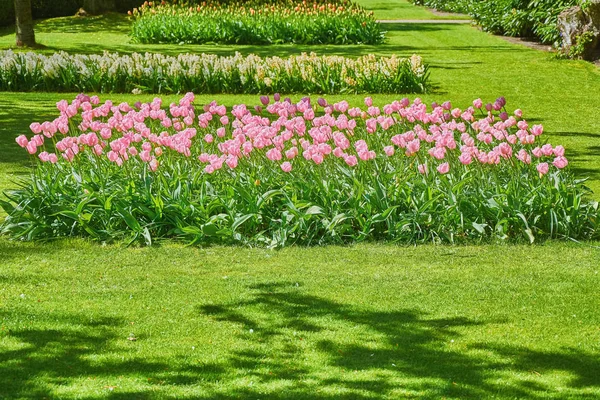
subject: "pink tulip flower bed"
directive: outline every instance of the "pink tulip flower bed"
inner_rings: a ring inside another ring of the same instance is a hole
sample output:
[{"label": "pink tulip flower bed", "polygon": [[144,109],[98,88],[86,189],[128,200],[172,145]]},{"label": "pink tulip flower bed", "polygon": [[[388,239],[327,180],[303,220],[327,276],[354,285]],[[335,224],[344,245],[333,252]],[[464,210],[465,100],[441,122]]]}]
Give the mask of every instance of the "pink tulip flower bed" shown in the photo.
[{"label": "pink tulip flower bed", "polygon": [[403,99],[378,107],[367,97],[362,107],[352,107],[346,100],[331,105],[321,98],[316,101],[261,97],[261,105],[252,107],[242,104],[228,108],[215,102],[199,107],[194,106],[194,94],[188,93],[177,103],[165,107],[159,97],[149,103],[117,104],[81,94],[71,102],[63,100],[56,104],[60,114],[55,120],[30,124],[33,135],[17,137],[16,142],[30,154],[34,164],[31,176],[1,204],[8,215],[0,229],[16,238],[32,240],[77,235],[101,240],[128,239],[148,243],[160,238],[178,238],[191,243],[230,242],[267,245],[347,243],[368,240],[407,242],[462,242],[488,240],[527,241],[550,238],[598,238],[598,205],[585,199],[587,188],[570,174],[564,148],[544,142],[542,125],[528,125],[520,109],[508,114],[504,97],[485,105],[479,98],[467,109],[454,108],[449,101],[428,107],[419,99]]}]

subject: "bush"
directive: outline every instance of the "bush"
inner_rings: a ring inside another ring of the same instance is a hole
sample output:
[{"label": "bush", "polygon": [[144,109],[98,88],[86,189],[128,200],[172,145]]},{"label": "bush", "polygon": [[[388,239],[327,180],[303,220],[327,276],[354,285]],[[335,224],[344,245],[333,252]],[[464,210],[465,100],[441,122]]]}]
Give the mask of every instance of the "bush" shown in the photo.
[{"label": "bush", "polygon": [[473,0],[452,0],[448,1],[434,0],[414,0],[415,4],[420,4],[443,11],[468,13],[485,30],[493,33],[511,36],[534,37],[547,44],[554,44],[560,40],[560,35],[557,26],[557,16],[567,8],[579,4],[581,0],[501,0],[495,1]]},{"label": "bush", "polygon": [[351,108],[345,100],[332,105],[320,98],[315,105],[308,97],[297,103],[261,98],[262,105],[253,112],[244,105],[236,105],[230,111],[214,102],[197,109],[192,104],[194,96],[189,93],[165,110],[159,97],[146,104],[99,104],[99,98],[81,95],[70,104],[64,100],[56,104],[61,113],[56,120],[31,125],[34,137],[19,136],[16,142],[30,153],[34,168],[30,178],[22,182],[21,189],[7,193],[9,200],[0,202],[8,216],[0,229],[15,238],[34,240],[78,235],[103,241],[125,239],[150,243],[159,238],[177,238],[192,243],[241,243],[265,245],[348,243],[370,240],[403,242],[469,242],[493,239],[519,242],[550,238],[598,239],[599,205],[585,200],[586,187],[569,173],[563,147],[542,142],[542,125],[529,126],[518,109],[511,118],[503,109],[505,100],[501,98],[485,107],[498,113],[482,111],[480,100],[466,110],[455,108],[448,102],[429,110],[418,98],[411,105],[407,98],[379,108],[367,97],[364,108]]}]

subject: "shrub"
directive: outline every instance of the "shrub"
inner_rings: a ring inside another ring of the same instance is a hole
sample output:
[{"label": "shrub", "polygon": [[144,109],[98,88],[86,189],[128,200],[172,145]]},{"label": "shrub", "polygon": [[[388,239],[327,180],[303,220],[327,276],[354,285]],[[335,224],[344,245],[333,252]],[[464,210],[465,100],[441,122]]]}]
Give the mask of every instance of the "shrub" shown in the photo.
[{"label": "shrub", "polygon": [[371,14],[354,4],[346,1],[339,3],[313,3],[284,1],[270,3],[256,2],[227,3],[210,1],[197,6],[157,3],[153,6],[145,4],[133,11],[134,21],[132,32],[133,39],[141,43],[185,43],[266,44],[288,43],[305,44],[377,44],[383,42],[384,36],[381,26]]},{"label": "shrub", "polygon": [[176,93],[191,91],[198,93],[366,93],[424,93],[429,87],[427,67],[423,65],[421,57],[415,55],[408,59],[377,57],[370,55],[353,59],[336,56],[318,56],[313,53],[284,58],[274,57],[263,58],[253,55],[245,57],[238,53],[230,57],[202,54],[183,54],[173,57],[156,54],[144,54],[120,55],[116,53],[100,55],[72,55],[62,52],[47,56],[35,53],[17,53],[8,51],[0,53],[0,90],[15,91],[83,91],[128,93],[133,92]]},{"label": "shrub", "polygon": [[579,4],[581,0],[501,0],[495,1],[473,0],[452,0],[448,1],[434,0],[414,0],[415,4],[419,4],[445,11],[468,13],[485,30],[497,34],[503,34],[511,36],[535,37],[544,43],[553,44],[560,40],[560,35],[557,26],[557,16],[567,8]]},{"label": "shrub", "polygon": [[296,103],[276,97],[274,104],[264,95],[255,113],[240,104],[229,110],[213,102],[197,110],[193,105],[194,96],[189,93],[165,110],[159,97],[146,104],[99,104],[99,98],[80,95],[71,104],[63,100],[56,104],[61,114],[56,120],[31,125],[33,137],[19,136],[16,142],[31,154],[32,174],[1,203],[8,216],[0,230],[17,238],[31,240],[80,235],[104,241],[125,238],[150,244],[154,239],[170,237],[193,243],[242,243],[266,245],[348,243],[369,240],[384,240],[404,243],[427,242],[467,242],[493,238],[512,241],[570,237],[576,239],[598,238],[598,204],[585,200],[586,187],[569,173],[563,147],[542,142],[542,125],[528,125],[518,109],[510,118],[503,109],[505,101],[502,97],[483,111],[480,99],[466,110],[454,108],[447,102],[430,110],[418,99],[394,101],[380,109],[367,97],[364,108],[350,107],[346,100],[330,105],[322,98],[315,105],[307,97]]}]

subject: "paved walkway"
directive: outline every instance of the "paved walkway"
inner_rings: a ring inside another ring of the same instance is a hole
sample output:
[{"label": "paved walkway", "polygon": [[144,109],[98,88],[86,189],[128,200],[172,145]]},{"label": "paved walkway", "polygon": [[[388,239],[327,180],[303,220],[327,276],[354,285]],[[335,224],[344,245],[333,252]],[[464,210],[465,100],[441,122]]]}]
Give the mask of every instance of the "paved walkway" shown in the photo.
[{"label": "paved walkway", "polygon": [[383,23],[395,23],[416,24],[469,24],[473,21],[469,20],[464,20],[441,19],[437,20],[379,20],[376,22]]}]

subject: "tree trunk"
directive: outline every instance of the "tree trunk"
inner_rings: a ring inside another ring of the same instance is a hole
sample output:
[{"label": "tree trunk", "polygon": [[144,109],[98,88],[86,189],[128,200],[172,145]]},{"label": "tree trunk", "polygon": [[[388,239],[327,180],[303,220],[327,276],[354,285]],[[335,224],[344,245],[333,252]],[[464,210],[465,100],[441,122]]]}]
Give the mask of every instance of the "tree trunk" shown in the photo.
[{"label": "tree trunk", "polygon": [[100,14],[109,11],[115,11],[115,0],[84,0],[83,5],[83,9],[87,12],[91,14]]},{"label": "tree trunk", "polygon": [[16,21],[16,46],[36,46],[33,24],[32,13],[31,0],[14,0]]}]

